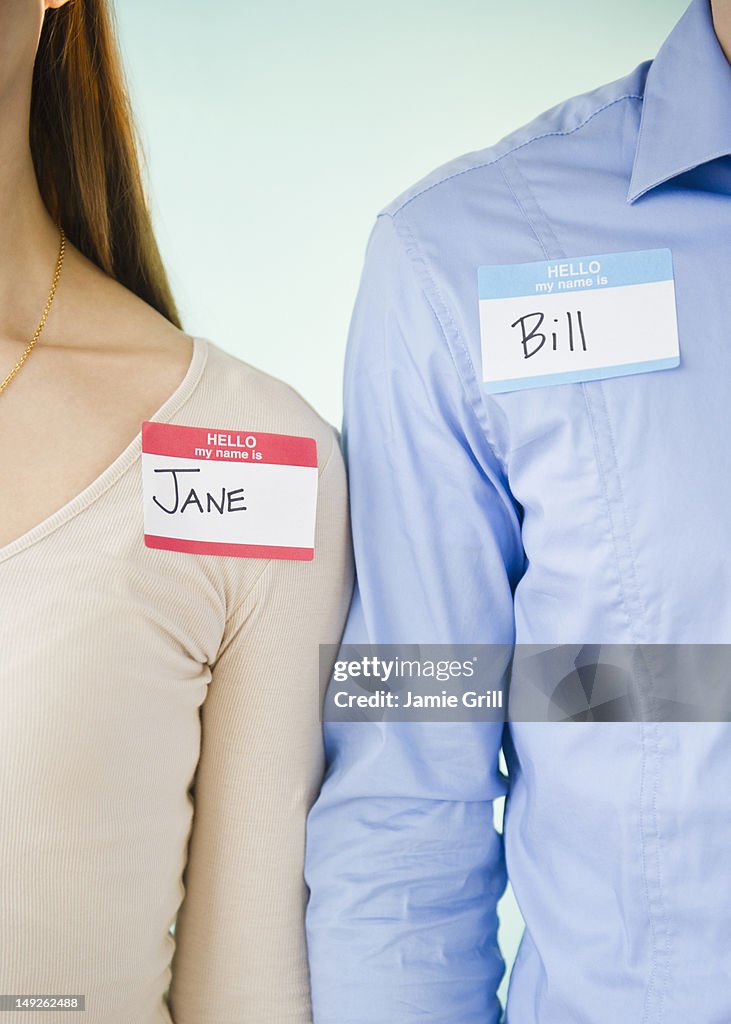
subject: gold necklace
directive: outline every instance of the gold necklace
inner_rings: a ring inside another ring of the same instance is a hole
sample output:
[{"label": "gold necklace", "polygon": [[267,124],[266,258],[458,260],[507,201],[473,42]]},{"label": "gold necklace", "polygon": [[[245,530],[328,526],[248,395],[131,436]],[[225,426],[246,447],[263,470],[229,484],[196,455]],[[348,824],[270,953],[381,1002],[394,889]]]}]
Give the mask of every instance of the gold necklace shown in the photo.
[{"label": "gold necklace", "polygon": [[61,226],[60,231],[60,246],[55,271],[51,288],[45,308],[40,322],[31,341],[25,349],[17,363],[0,384],[0,395],[4,391],[20,369],[35,345],[43,329],[54,298],[63,262],[65,250],[65,233]]}]

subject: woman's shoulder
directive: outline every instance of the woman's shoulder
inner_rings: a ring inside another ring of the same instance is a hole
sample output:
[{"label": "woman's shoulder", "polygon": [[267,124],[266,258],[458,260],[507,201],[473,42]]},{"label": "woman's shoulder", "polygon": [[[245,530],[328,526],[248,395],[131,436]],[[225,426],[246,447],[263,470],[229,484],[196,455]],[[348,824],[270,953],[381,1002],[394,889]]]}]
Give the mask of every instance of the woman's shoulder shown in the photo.
[{"label": "woman's shoulder", "polygon": [[125,416],[164,411],[171,422],[239,431],[253,431],[314,437],[317,443],[318,464],[322,467],[338,440],[337,431],[291,386],[224,349],[212,339],[179,329],[149,304],[75,252],[68,268],[76,286],[74,308],[68,310],[66,328],[75,343],[99,356],[85,361],[90,367],[87,377],[95,383],[93,390],[103,405],[120,404],[118,390],[121,381],[133,407],[124,411]]},{"label": "woman's shoulder", "polygon": [[210,338],[198,336],[193,339],[197,350],[201,350],[205,363],[190,411],[211,421],[200,425],[220,427],[225,430],[246,431],[312,437],[317,442],[318,464],[322,468],[338,439],[338,433],[293,386],[253,365],[223,348]]}]

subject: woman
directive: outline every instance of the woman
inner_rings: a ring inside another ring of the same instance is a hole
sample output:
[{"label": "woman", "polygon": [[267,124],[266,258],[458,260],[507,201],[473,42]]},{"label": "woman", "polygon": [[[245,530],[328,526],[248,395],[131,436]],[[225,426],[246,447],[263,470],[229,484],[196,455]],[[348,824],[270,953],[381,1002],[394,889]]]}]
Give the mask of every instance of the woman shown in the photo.
[{"label": "woman", "polygon": [[[106,0],[5,0],[0,7],[0,220],[5,244],[0,261],[0,469],[4,486],[0,534],[0,993],[85,997],[85,1020],[134,1024],[310,1021],[303,915],[305,891],[302,875],[305,815],[320,781],[322,760],[318,705],[318,644],[339,639],[352,585],[344,474],[336,433],[291,389],[181,328],[150,225]],[[213,468],[192,451],[183,466],[208,480],[207,506],[201,496],[160,538],[151,518],[170,498],[150,492],[144,460],[157,487],[165,477],[163,447],[193,427],[213,437]],[[268,548],[250,526],[261,505],[279,532]],[[230,464],[224,460],[251,450],[252,437],[266,466]],[[226,508],[210,472],[230,476]],[[142,423],[151,429],[157,452],[143,452]],[[35,1021],[57,1020],[51,1008],[34,1012]],[[315,557],[305,538],[311,523]],[[306,507],[290,507],[293,492]]]}]

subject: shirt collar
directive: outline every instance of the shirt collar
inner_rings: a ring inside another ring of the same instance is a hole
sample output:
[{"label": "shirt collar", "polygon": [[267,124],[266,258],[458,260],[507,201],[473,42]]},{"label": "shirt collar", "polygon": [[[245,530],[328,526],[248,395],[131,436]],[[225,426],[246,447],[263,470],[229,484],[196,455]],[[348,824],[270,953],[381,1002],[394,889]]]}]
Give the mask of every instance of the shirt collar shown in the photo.
[{"label": "shirt collar", "polygon": [[682,173],[709,161],[731,153],[731,65],[726,58],[714,31],[709,0],[693,0],[661,48],[649,69],[646,80],[640,127],[627,199],[631,203],[656,186]]}]

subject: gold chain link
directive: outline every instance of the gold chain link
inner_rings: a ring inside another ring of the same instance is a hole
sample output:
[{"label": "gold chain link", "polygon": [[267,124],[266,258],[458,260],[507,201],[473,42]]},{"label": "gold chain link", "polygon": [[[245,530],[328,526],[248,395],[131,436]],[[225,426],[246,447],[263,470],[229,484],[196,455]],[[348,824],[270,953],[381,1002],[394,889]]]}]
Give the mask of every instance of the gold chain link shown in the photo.
[{"label": "gold chain link", "polygon": [[60,231],[60,246],[52,285],[42,317],[32,339],[13,368],[0,384],[0,395],[4,391],[23,365],[36,343],[43,329],[54,298],[63,263],[65,248],[65,233],[61,226]]}]

